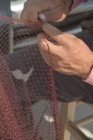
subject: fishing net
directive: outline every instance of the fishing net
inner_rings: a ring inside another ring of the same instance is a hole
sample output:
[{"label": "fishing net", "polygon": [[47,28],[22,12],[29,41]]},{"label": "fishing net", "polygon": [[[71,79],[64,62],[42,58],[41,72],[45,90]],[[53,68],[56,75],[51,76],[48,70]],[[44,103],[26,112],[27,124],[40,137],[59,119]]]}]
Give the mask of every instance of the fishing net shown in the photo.
[{"label": "fishing net", "polygon": [[9,17],[0,17],[0,140],[62,140],[62,129],[61,122],[59,122],[59,115],[58,109],[59,111],[55,86],[55,82],[53,76],[53,72],[51,68],[45,63],[41,56],[37,45],[33,45],[35,40],[36,39],[32,38],[32,34],[36,34],[35,28],[36,28],[34,24],[30,24],[30,27],[26,24],[16,20],[8,18]]}]

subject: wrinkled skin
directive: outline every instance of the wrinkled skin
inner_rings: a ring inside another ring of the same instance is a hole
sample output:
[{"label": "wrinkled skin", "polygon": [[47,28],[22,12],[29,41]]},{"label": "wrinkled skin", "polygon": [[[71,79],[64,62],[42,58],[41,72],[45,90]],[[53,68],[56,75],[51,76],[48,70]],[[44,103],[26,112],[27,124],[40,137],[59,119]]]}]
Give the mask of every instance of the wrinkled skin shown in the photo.
[{"label": "wrinkled skin", "polygon": [[69,75],[76,75],[81,77],[85,79],[88,75],[90,71],[90,69],[93,63],[93,54],[92,52],[88,47],[83,41],[79,39],[75,36],[71,34],[65,33],[62,32],[53,26],[47,23],[44,23],[42,29],[43,27],[44,32],[50,37],[47,37],[53,39],[56,43],[56,44],[48,40],[46,35],[42,33],[43,34],[38,35],[38,40],[39,48],[43,58],[48,65],[52,66],[52,68],[56,71]]}]

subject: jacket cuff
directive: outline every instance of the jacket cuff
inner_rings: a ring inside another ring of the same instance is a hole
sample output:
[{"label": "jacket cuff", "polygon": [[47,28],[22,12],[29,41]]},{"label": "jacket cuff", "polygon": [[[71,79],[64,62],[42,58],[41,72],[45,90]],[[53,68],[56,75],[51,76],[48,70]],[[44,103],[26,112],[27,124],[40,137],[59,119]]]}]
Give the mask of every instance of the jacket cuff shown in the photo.
[{"label": "jacket cuff", "polygon": [[82,80],[85,82],[91,84],[89,85],[93,85],[93,67],[87,79],[86,80]]}]

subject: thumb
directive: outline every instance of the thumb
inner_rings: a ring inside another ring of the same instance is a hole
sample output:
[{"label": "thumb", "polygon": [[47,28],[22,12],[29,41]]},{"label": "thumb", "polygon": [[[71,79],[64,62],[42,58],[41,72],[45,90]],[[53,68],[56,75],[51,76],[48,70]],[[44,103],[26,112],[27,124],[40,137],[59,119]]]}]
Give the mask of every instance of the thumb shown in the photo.
[{"label": "thumb", "polygon": [[62,8],[63,7],[59,6],[55,8],[47,11],[45,11],[39,14],[39,18],[40,20],[45,22],[52,21],[63,20],[66,16],[63,12]]}]

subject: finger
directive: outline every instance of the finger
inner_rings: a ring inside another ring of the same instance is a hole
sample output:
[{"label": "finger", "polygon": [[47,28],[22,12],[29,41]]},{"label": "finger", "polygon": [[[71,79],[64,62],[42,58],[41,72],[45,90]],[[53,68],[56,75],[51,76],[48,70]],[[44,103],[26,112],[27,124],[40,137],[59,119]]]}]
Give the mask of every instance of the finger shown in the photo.
[{"label": "finger", "polygon": [[45,50],[39,49],[41,55],[43,59],[48,65],[49,67],[50,65],[50,64],[49,57],[50,59],[49,53],[44,51]]},{"label": "finger", "polygon": [[[42,41],[44,41],[47,37],[42,34],[39,34],[37,38],[38,42],[38,46],[42,57],[46,63],[50,66],[50,60],[49,62],[50,55],[48,51],[48,46],[47,48],[46,44],[43,43],[42,45]],[[45,47],[45,48],[44,49],[44,47]]]},{"label": "finger", "polygon": [[38,20],[38,13],[34,5],[33,7],[31,1],[29,1],[29,0],[25,2],[23,11],[22,12],[20,18],[23,20],[33,22],[37,22]]},{"label": "finger", "polygon": [[31,11],[28,9],[24,9],[22,12],[21,16],[20,17],[22,20],[35,23],[36,22],[38,22],[38,12],[35,12],[32,8],[32,11]]},{"label": "finger", "polygon": [[45,11],[40,14],[39,15],[40,20],[45,22],[52,21],[56,21],[60,19],[60,17],[62,21],[65,17],[64,13],[63,15],[62,13],[62,9],[60,5],[59,7],[57,7],[53,9],[46,11]]},{"label": "finger", "polygon": [[47,38],[42,34],[39,34],[37,37],[37,41],[39,49],[43,50],[48,51],[48,47],[46,43]]},{"label": "finger", "polygon": [[44,23],[42,27],[45,33],[49,35],[47,36],[49,36],[59,44],[62,46],[62,45],[65,46],[67,45],[68,46],[73,43],[74,43],[77,38],[73,35],[68,33],[65,33],[61,31],[52,25],[47,23]]},{"label": "finger", "polygon": [[[28,19],[29,19],[29,21],[31,21],[31,22],[38,22],[38,12],[33,10],[29,12]],[[32,12],[33,11],[33,12]]]},{"label": "finger", "polygon": [[43,34],[39,34],[37,38],[39,48],[43,50],[52,54],[56,54],[56,52],[58,51],[58,47],[60,46],[55,45],[49,41],[47,39]]},{"label": "finger", "polygon": [[54,70],[58,67],[58,62],[59,58],[55,57],[55,55],[51,54],[51,53],[40,48],[39,49],[40,53],[45,62],[49,65],[47,66],[51,66]]},{"label": "finger", "polygon": [[29,5],[29,0],[24,3],[24,7],[21,13],[20,18],[22,20],[28,21],[29,6],[30,4]]},{"label": "finger", "polygon": [[24,9],[21,14],[20,17],[21,20],[28,21],[28,13],[29,13],[28,9]]},{"label": "finger", "polygon": [[52,25],[47,23],[44,23],[42,27],[45,33],[49,35],[51,38],[61,45],[63,45],[65,41],[66,43],[68,39],[68,36],[65,34],[67,33],[63,33],[58,29]]}]

